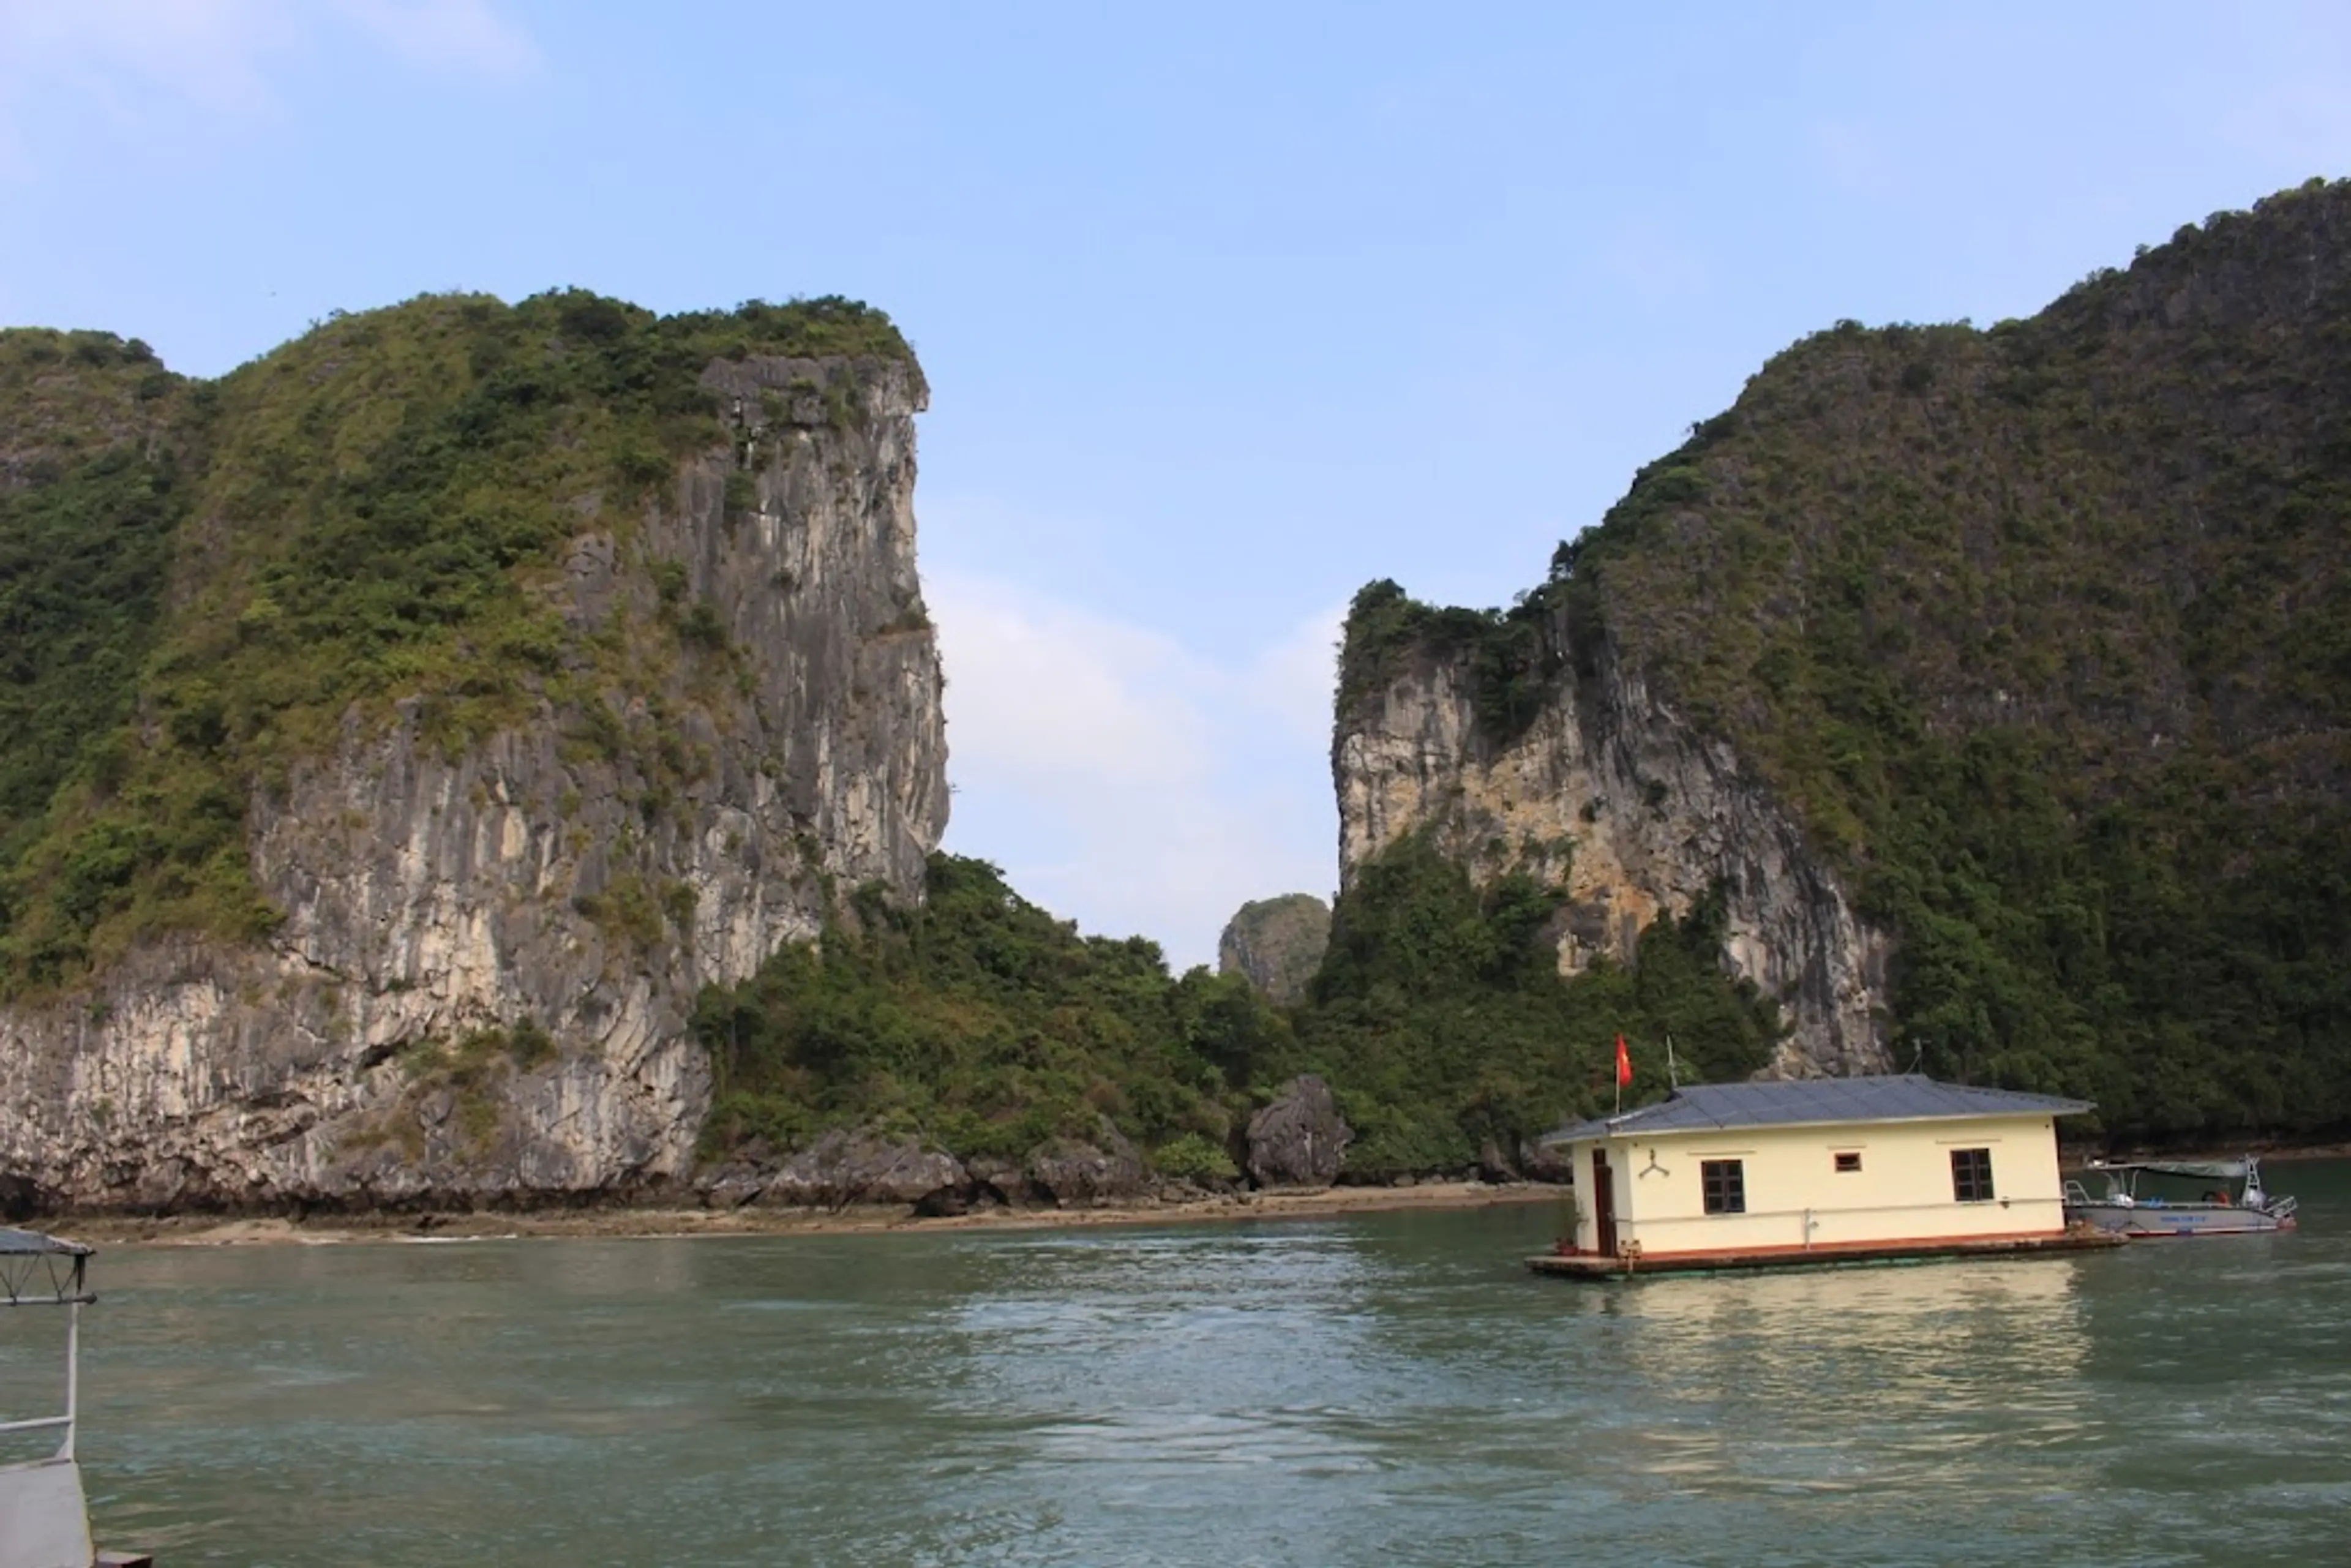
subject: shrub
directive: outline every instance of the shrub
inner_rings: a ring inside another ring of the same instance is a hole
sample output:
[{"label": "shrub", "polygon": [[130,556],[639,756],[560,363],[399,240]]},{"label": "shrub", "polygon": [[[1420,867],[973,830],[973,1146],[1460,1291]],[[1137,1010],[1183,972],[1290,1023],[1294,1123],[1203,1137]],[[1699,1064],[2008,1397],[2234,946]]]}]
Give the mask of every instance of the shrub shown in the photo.
[{"label": "shrub", "polygon": [[1186,1133],[1156,1149],[1152,1155],[1152,1163],[1161,1174],[1177,1179],[1204,1183],[1238,1180],[1239,1170],[1226,1150],[1196,1133]]}]

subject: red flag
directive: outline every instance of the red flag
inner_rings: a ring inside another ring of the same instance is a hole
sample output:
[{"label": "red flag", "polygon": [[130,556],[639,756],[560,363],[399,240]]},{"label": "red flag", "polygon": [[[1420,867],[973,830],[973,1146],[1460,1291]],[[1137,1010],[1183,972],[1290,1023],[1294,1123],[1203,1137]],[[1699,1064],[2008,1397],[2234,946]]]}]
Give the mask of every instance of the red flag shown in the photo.
[{"label": "red flag", "polygon": [[1634,1075],[1625,1038],[1620,1032],[1615,1040],[1616,1061],[1616,1080],[1619,1088],[1632,1084]]}]

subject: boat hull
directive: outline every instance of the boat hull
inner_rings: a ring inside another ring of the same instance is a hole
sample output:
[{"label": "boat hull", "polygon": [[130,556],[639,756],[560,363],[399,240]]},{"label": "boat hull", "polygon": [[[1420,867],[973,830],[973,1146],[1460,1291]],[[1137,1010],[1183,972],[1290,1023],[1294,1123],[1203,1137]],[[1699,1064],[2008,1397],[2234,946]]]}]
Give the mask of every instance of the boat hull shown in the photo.
[{"label": "boat hull", "polygon": [[2147,1238],[2272,1233],[2294,1228],[2292,1216],[2281,1217],[2259,1209],[2222,1204],[2114,1204],[2095,1202],[2065,1205],[2064,1215],[2069,1223],[2079,1221],[2107,1232],[2132,1238]]}]

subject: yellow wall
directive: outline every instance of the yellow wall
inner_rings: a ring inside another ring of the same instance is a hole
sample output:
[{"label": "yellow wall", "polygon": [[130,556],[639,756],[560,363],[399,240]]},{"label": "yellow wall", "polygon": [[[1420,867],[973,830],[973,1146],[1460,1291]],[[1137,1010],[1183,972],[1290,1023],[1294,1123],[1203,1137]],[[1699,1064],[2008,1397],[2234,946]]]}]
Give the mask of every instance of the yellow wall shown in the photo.
[{"label": "yellow wall", "polygon": [[[1618,1241],[1639,1241],[1643,1255],[2053,1233],[2064,1228],[2053,1120],[2046,1115],[1676,1132],[1581,1143],[1571,1146],[1579,1215],[1576,1243],[1584,1251],[1597,1249],[1592,1151],[1604,1146],[1613,1168]],[[1746,1213],[1708,1216],[1703,1209],[1700,1162],[1733,1158],[1743,1165]],[[1991,1151],[1994,1200],[1963,1205],[1954,1199],[1950,1153],[1956,1147]],[[1859,1173],[1838,1173],[1833,1156],[1842,1151],[1863,1156]]]}]

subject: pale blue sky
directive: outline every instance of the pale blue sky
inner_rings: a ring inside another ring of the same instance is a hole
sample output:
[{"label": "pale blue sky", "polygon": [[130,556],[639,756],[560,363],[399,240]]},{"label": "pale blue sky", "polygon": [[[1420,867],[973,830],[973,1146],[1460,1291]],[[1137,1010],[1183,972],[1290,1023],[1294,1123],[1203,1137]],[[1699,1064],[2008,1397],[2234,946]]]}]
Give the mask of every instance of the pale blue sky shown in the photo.
[{"label": "pale blue sky", "polygon": [[1030,896],[1094,930],[1152,935],[1181,963],[1210,957],[1220,921],[1243,898],[1336,883],[1326,706],[1336,613],[1363,580],[1391,575],[1425,598],[1499,603],[1780,346],[1837,319],[1931,320],[2027,314],[2082,275],[2209,213],[2351,164],[2351,9],[2327,5],[2119,5],[1925,6],[1228,5],[596,5],[524,0],[0,0],[0,322],[104,328],[148,339],[180,370],[218,373],[323,316],[455,287],[519,295],[575,283],[669,310],[838,291],[887,308],[918,347],[935,393],[922,429],[922,561],[948,658],[954,848],[1001,862]]}]

